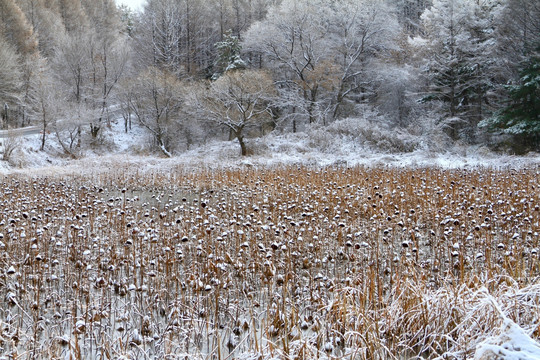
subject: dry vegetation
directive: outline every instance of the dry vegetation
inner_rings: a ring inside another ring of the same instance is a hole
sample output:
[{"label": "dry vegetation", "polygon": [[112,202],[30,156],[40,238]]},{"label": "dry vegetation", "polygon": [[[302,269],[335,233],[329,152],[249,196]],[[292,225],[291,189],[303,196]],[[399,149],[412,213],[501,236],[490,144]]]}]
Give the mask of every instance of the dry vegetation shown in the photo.
[{"label": "dry vegetation", "polygon": [[537,170],[474,170],[327,168],[280,168],[188,172],[177,168],[168,175],[119,171],[63,180],[52,177],[32,178],[14,175],[3,179],[0,220],[0,354],[9,359],[59,358],[88,359],[318,359],[398,359],[419,357],[472,358],[477,342],[497,333],[510,319],[534,337],[539,336],[540,293],[538,253],[540,249],[540,187]]}]

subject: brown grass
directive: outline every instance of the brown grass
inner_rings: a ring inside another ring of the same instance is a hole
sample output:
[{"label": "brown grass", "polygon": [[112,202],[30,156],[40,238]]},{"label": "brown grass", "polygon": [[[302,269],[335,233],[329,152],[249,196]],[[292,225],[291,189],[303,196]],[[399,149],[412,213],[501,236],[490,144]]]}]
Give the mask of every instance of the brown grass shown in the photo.
[{"label": "brown grass", "polygon": [[82,177],[77,174],[68,178],[11,176],[3,179],[0,220],[0,354],[18,359],[71,357],[75,359],[159,358],[244,359],[339,359],[472,358],[477,343],[498,331],[506,316],[536,337],[539,333],[538,326],[540,294],[538,257],[540,224],[538,173],[532,170],[476,170],[325,168],[279,168],[188,171],[177,167],[169,175],[124,169]]}]

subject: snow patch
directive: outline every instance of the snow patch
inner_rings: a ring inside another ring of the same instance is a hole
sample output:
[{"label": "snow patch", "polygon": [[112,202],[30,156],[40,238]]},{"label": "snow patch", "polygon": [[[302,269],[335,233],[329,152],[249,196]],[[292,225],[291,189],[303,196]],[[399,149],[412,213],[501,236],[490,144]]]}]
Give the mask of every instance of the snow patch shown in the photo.
[{"label": "snow patch", "polygon": [[501,327],[499,335],[488,338],[477,345],[474,360],[536,360],[540,359],[540,345],[534,340],[520,327],[510,319],[506,318]]}]

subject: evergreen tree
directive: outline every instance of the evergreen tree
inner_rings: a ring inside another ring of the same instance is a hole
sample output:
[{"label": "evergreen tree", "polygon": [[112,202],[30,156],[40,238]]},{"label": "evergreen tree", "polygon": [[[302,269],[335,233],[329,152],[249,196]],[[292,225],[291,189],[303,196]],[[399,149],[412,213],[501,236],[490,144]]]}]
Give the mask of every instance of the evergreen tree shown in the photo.
[{"label": "evergreen tree", "polygon": [[424,12],[422,19],[425,28],[427,40],[426,74],[428,82],[427,94],[422,100],[427,101],[438,100],[443,107],[444,115],[441,121],[441,125],[450,137],[456,140],[460,138],[471,141],[475,140],[475,131],[483,113],[483,105],[486,101],[486,94],[490,86],[489,70],[492,60],[490,53],[493,43],[494,14],[497,8],[496,1],[475,2],[467,0],[433,0],[433,5]]},{"label": "evergreen tree", "polygon": [[481,122],[480,126],[485,127],[493,131],[501,131],[504,133],[520,136],[525,146],[538,149],[540,146],[540,46],[536,51],[531,54],[530,58],[525,64],[520,74],[520,83],[516,85],[512,85],[506,86],[508,91],[510,100],[508,105],[494,116]]},{"label": "evergreen tree", "polygon": [[132,37],[134,33],[134,29],[137,15],[136,14],[132,9],[125,5],[118,6],[118,10],[120,14],[120,19],[124,28],[124,32],[130,37]]},{"label": "evergreen tree", "polygon": [[216,67],[216,71],[213,76],[213,79],[216,79],[224,73],[230,71],[242,69],[246,69],[246,63],[240,58],[241,49],[241,45],[238,37],[233,35],[231,31],[224,33],[223,40],[215,44],[217,52]]}]

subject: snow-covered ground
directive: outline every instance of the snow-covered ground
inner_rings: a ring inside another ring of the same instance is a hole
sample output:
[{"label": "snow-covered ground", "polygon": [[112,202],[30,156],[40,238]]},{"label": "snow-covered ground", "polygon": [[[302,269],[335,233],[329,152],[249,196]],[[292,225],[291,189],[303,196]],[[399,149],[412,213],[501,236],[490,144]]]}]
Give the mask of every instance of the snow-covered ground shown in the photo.
[{"label": "snow-covered ground", "polygon": [[493,360],[497,359],[514,360],[534,360],[540,359],[540,345],[527,334],[526,332],[510,319],[505,318],[503,325],[499,330],[499,334],[489,338],[477,345],[474,360]]},{"label": "snow-covered ground", "polygon": [[165,158],[149,150],[150,139],[143,129],[134,124],[132,130],[125,134],[123,128],[123,121],[113,121],[111,129],[106,129],[100,146],[84,150],[80,159],[73,160],[64,155],[53,134],[49,134],[45,151],[40,151],[41,134],[28,135],[19,139],[20,145],[8,161],[0,160],[0,173],[23,172],[42,174],[48,172],[77,172],[91,169],[95,171],[106,170],[114,166],[137,167],[141,170],[157,171],[175,166],[215,168],[220,167],[294,165],[321,166],[337,165],[346,166],[368,166],[466,168],[487,167],[498,168],[540,167],[540,153],[530,153],[524,156],[502,155],[491,152],[486,147],[457,145],[443,150],[439,148],[435,150],[427,146],[408,152],[397,152],[381,151],[368,143],[349,136],[329,135],[320,136],[321,131],[280,134],[271,134],[263,138],[249,140],[248,144],[253,154],[246,157],[240,156],[239,147],[236,141],[221,141],[215,140],[170,158]]}]

